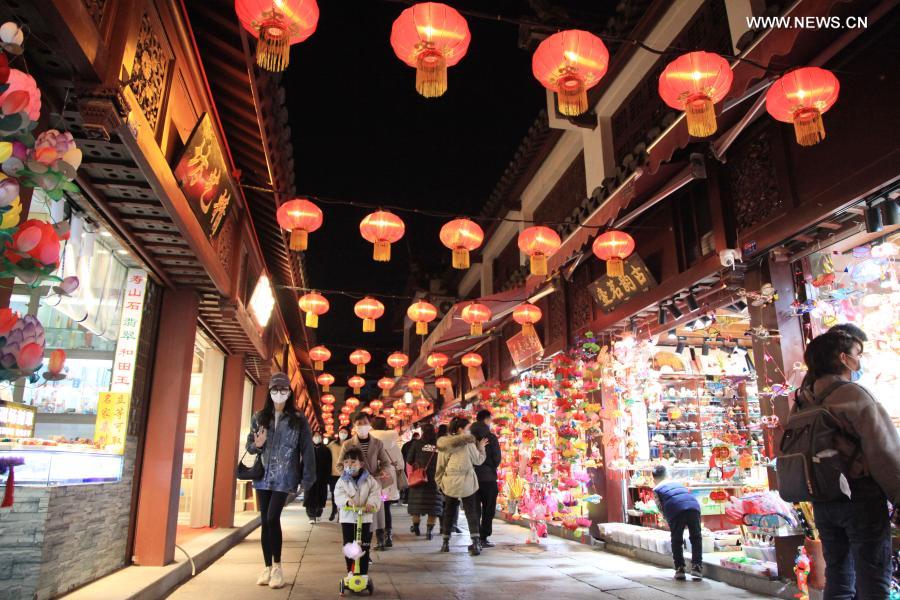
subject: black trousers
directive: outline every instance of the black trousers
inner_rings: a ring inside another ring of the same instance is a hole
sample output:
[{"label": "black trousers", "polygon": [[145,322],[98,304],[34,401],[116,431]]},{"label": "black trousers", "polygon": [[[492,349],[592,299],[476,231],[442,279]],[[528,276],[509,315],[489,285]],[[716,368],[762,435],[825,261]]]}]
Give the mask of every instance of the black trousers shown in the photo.
[{"label": "black trousers", "polygon": [[339,480],[339,476],[331,475],[328,481],[328,486],[332,500],[332,515],[337,514],[338,510],[334,496],[335,487],[338,480]]},{"label": "black trousers", "polygon": [[[372,532],[370,523],[363,523],[362,538],[361,546],[366,553],[359,559],[360,563],[360,574],[367,574],[369,563],[369,549],[371,544]],[[344,545],[355,541],[356,537],[356,523],[341,523],[343,541]],[[354,571],[355,561],[345,557],[345,560],[348,571]]]},{"label": "black trousers", "polygon": [[328,487],[329,483],[327,479],[322,478],[316,480],[312,487],[304,492],[304,504],[308,518],[314,518],[321,517],[325,505],[327,501]]},{"label": "black trousers", "polygon": [[261,517],[261,543],[264,556],[264,561],[266,566],[281,562],[282,536],[280,517],[288,497],[288,493],[266,490],[256,490],[257,503]]},{"label": "black trousers", "polygon": [[497,500],[499,491],[497,481],[479,481],[479,489],[477,493],[481,513],[480,532],[481,539],[485,539],[492,535],[492,523],[496,512]]},{"label": "black trousers", "polygon": [[391,532],[392,528],[392,518],[391,507],[394,501],[384,501],[384,507],[385,529]]},{"label": "black trousers", "polygon": [[442,525],[442,534],[444,538],[449,539],[453,528],[456,524],[459,512],[460,504],[462,504],[467,521],[471,537],[475,538],[480,536],[481,507],[477,492],[470,496],[460,499],[445,496],[444,513]]},{"label": "black trousers", "polygon": [[675,568],[685,568],[683,550],[684,542],[683,538],[684,528],[688,527],[692,554],[692,565],[702,565],[702,549],[701,516],[699,511],[693,510],[688,510],[678,514],[669,524],[671,534],[672,550]]}]

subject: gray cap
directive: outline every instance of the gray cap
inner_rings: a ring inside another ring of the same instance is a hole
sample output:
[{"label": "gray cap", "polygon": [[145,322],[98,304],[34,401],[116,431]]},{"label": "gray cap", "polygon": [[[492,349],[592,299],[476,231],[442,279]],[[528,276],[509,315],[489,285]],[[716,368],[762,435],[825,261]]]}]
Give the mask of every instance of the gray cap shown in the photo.
[{"label": "gray cap", "polygon": [[288,377],[285,373],[281,372],[277,372],[272,375],[270,379],[268,387],[270,390],[277,387],[286,388],[290,389],[290,381]]}]

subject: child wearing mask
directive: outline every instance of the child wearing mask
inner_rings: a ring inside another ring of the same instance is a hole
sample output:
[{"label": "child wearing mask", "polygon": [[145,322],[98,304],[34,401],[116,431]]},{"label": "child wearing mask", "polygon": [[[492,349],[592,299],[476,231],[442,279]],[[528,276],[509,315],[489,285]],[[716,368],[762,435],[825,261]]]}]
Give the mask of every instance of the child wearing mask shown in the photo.
[{"label": "child wearing mask", "polygon": [[[340,508],[340,520],[344,545],[355,541],[357,513],[349,508],[365,508],[361,546],[364,552],[360,560],[360,574],[364,575],[368,574],[369,558],[369,551],[372,535],[371,526],[376,512],[381,502],[381,486],[365,467],[363,454],[359,447],[350,446],[343,451],[343,472],[335,487],[335,500]],[[355,561],[345,556],[348,572],[352,574]]]}]

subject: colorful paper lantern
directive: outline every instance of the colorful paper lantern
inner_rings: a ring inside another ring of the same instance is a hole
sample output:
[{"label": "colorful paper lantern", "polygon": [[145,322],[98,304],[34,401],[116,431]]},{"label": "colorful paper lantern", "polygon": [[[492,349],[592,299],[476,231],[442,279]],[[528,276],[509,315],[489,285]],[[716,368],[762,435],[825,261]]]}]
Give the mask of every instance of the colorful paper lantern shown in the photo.
[{"label": "colorful paper lantern", "polygon": [[356,303],[354,310],[355,314],[363,320],[363,332],[375,332],[375,321],[384,314],[384,305],[377,299],[367,296]]},{"label": "colorful paper lantern", "polygon": [[778,121],[793,123],[797,142],[804,147],[814,145],[826,138],[822,115],[831,108],[838,99],[840,87],[838,79],[830,71],[816,67],[805,67],[789,72],[777,80],[769,89],[766,96],[766,108],[770,115]]},{"label": "colorful paper lantern", "polygon": [[289,64],[290,46],[305,40],[313,34],[316,29],[319,16],[319,9],[315,0],[236,0],[235,9],[241,25],[252,35],[258,39],[256,51],[256,63],[260,68],[273,72],[283,71]]},{"label": "colorful paper lantern", "polygon": [[421,398],[416,401],[416,405],[421,411],[425,411],[431,407],[431,404],[429,400],[425,398]]},{"label": "colorful paper lantern", "polygon": [[309,200],[298,198],[285,202],[278,208],[276,216],[279,226],[283,229],[291,232],[289,248],[294,251],[305,251],[308,246],[308,234],[320,228],[323,222],[323,214],[320,208]]},{"label": "colorful paper lantern", "polygon": [[366,216],[360,223],[360,232],[363,238],[373,244],[373,260],[387,263],[390,259],[390,252],[391,244],[400,240],[405,232],[404,222],[396,215],[387,211],[376,211]]},{"label": "colorful paper lantern", "polygon": [[323,404],[320,408],[321,412],[326,413],[332,413],[334,410],[334,406],[330,404]]},{"label": "colorful paper lantern", "polygon": [[559,235],[553,230],[545,226],[533,226],[525,229],[518,235],[518,247],[522,252],[530,257],[530,274],[543,277],[547,275],[547,259],[559,249],[562,243]]},{"label": "colorful paper lantern", "polygon": [[470,325],[470,335],[474,336],[483,335],[483,325],[491,319],[492,314],[490,308],[483,304],[474,302],[464,307],[461,313],[462,320]]},{"label": "colorful paper lantern", "polygon": [[443,368],[449,361],[449,357],[445,354],[437,352],[433,352],[426,357],[426,362],[429,367],[434,369],[435,376],[440,377],[443,373]]},{"label": "colorful paper lantern", "polygon": [[407,384],[408,389],[415,395],[417,395],[421,393],[425,386],[425,382],[420,378],[410,378]]},{"label": "colorful paper lantern", "polygon": [[321,373],[317,378],[317,383],[322,386],[324,392],[330,392],[330,386],[334,383],[335,379],[334,376],[328,373]]},{"label": "colorful paper lantern", "polygon": [[706,137],[712,135],[717,129],[714,105],[724,99],[731,87],[733,76],[731,68],[727,60],[715,53],[698,51],[685,54],[670,62],[660,75],[658,89],[660,96],[668,106],[685,112],[688,131],[694,137]]},{"label": "colorful paper lantern", "polygon": [[635,246],[635,241],[630,235],[622,231],[614,230],[609,230],[598,236],[593,242],[592,251],[598,258],[607,262],[607,275],[614,277],[624,277],[624,260],[633,253]]},{"label": "colorful paper lantern", "polygon": [[320,315],[327,313],[330,307],[328,300],[323,296],[315,292],[310,292],[303,295],[298,302],[300,310],[305,313],[305,326],[312,328],[317,328]]},{"label": "colorful paper lantern", "polygon": [[359,394],[361,389],[361,388],[365,386],[365,380],[361,377],[357,375],[353,375],[348,380],[348,384],[353,390],[355,394]]},{"label": "colorful paper lantern", "polygon": [[369,405],[373,410],[377,412],[381,410],[383,407],[383,403],[380,399],[375,399],[370,402]]},{"label": "colorful paper lantern", "polygon": [[366,366],[371,360],[371,354],[367,351],[363,349],[356,349],[350,355],[350,362],[357,367],[357,374],[364,374],[366,370]]},{"label": "colorful paper lantern", "polygon": [[541,320],[542,313],[539,307],[529,303],[523,303],[516,308],[513,312],[513,319],[522,326],[522,333],[532,335],[535,333],[534,324]]},{"label": "colorful paper lantern", "polygon": [[324,346],[319,345],[314,347],[309,350],[310,359],[314,362],[314,370],[321,371],[324,367],[324,363],[331,359],[331,352]]},{"label": "colorful paper lantern", "polygon": [[460,13],[451,7],[441,3],[422,2],[405,9],[393,23],[390,40],[391,45],[397,57],[409,66],[416,68],[416,91],[426,98],[439,97],[447,91],[447,68],[456,65],[466,53],[471,37],[466,21]]},{"label": "colorful paper lantern", "polygon": [[350,408],[355,408],[359,406],[360,402],[358,398],[350,396],[345,401],[346,405],[352,407]]},{"label": "colorful paper lantern", "polygon": [[388,356],[387,362],[393,368],[395,377],[403,376],[403,368],[408,364],[409,360],[408,356],[401,352],[395,352]]},{"label": "colorful paper lantern", "polygon": [[471,352],[464,355],[461,359],[462,364],[468,368],[468,373],[470,378],[477,376],[478,370],[481,366],[483,362],[482,358],[478,353]]},{"label": "colorful paper lantern", "polygon": [[382,391],[384,396],[388,395],[389,391],[394,387],[395,383],[393,379],[387,377],[383,377],[378,380],[377,385]]},{"label": "colorful paper lantern", "polygon": [[353,408],[345,403],[345,405],[341,407],[340,411],[343,415],[350,416],[348,415],[354,411],[354,409]]},{"label": "colorful paper lantern", "polygon": [[321,403],[325,404],[326,405],[333,405],[336,401],[336,397],[332,394],[323,394],[321,397]]},{"label": "colorful paper lantern", "polygon": [[451,390],[452,394],[452,382],[449,378],[445,377],[440,377],[435,380],[434,384],[438,389],[443,390]]},{"label": "colorful paper lantern", "polygon": [[532,70],[535,77],[546,89],[556,93],[558,110],[562,115],[575,116],[585,113],[588,109],[587,90],[597,85],[607,70],[609,62],[609,52],[602,40],[595,35],[583,30],[567,30],[553,34],[541,42],[532,58]]},{"label": "colorful paper lantern", "polygon": [[367,414],[367,415],[371,415],[373,414],[373,410],[368,406],[361,408],[361,412]]},{"label": "colorful paper lantern", "polygon": [[408,309],[407,314],[410,319],[416,323],[416,334],[421,335],[427,335],[428,331],[428,323],[434,320],[437,316],[437,308],[428,302],[420,299],[411,305]]},{"label": "colorful paper lantern", "polygon": [[481,227],[473,221],[463,218],[459,218],[451,221],[442,226],[439,237],[443,245],[452,250],[452,267],[456,269],[467,269],[470,265],[470,252],[480,247],[484,239],[484,233]]}]

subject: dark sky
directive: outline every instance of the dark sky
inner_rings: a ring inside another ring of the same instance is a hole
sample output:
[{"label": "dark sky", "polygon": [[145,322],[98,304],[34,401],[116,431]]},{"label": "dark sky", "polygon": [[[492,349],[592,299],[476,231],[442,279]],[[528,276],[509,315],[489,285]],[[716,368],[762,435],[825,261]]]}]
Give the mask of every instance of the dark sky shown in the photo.
[{"label": "dark sky", "polygon": [[[317,30],[307,41],[294,47],[284,80],[290,110],[298,192],[347,200],[477,214],[544,103],[544,90],[531,74],[531,52],[518,47],[518,29],[515,25],[467,17],[473,41],[461,63],[449,69],[447,94],[438,99],[425,99],[414,91],[415,71],[396,58],[389,43],[391,24],[405,6],[382,0],[319,0],[321,14]],[[322,204],[325,225],[311,236],[306,262],[310,285],[318,288],[347,290],[373,294],[403,294],[413,268],[439,273],[449,262],[449,253],[437,239],[442,219],[399,213],[407,225],[406,237],[393,247],[391,263],[374,263],[371,246],[360,237],[358,225],[369,209]],[[355,299],[330,294],[331,311],[321,319],[318,338],[335,353],[329,368],[343,384],[350,347],[399,349],[403,337],[391,329],[410,302],[380,298],[387,308],[375,334],[361,334],[361,323],[351,312]],[[533,15],[526,0],[451,2],[458,9],[474,8],[511,16]],[[381,377],[386,352],[374,352],[372,376]]]}]

